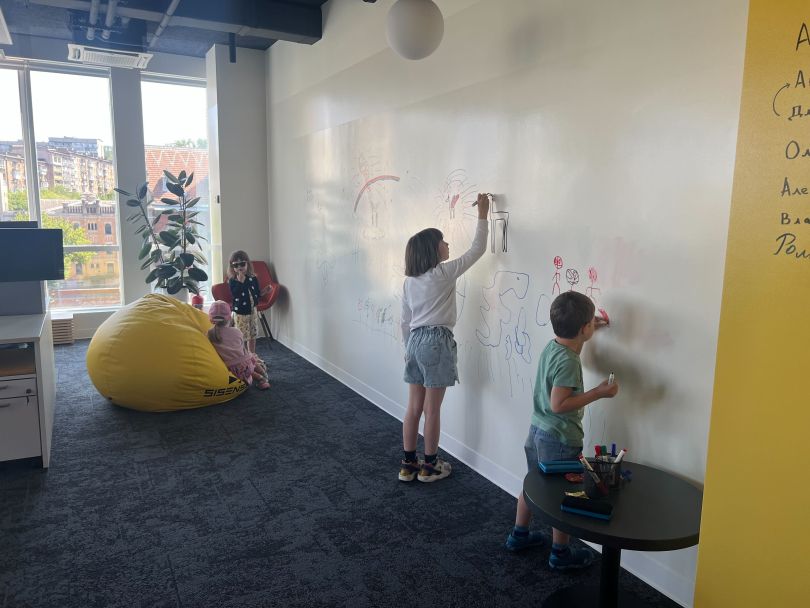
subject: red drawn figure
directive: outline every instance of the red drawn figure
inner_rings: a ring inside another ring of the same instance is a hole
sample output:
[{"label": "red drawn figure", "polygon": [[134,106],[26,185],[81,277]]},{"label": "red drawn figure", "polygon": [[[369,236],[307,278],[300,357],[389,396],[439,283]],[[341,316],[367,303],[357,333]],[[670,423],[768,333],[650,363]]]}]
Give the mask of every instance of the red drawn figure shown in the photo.
[{"label": "red drawn figure", "polygon": [[560,272],[559,272],[563,265],[563,259],[559,256],[555,256],[553,260],[554,265],[556,270],[553,276],[552,295],[558,295],[560,292]]},{"label": "red drawn figure", "polygon": [[354,216],[367,215],[367,224],[363,226],[362,236],[367,239],[376,240],[384,237],[385,235],[379,224],[379,210],[390,202],[392,198],[386,182],[397,182],[401,179],[395,175],[382,173],[377,166],[372,167],[372,163],[365,155],[361,155],[358,160],[358,173],[355,177],[355,184],[360,186],[355,198],[353,208]]},{"label": "red drawn figure", "polygon": [[601,291],[596,285],[598,277],[597,271],[594,267],[590,267],[588,271],[588,275],[590,283],[589,287],[585,288],[585,295],[589,297],[593,300],[594,304],[597,304],[598,296],[601,292]]},{"label": "red drawn figure", "polygon": [[455,208],[457,204],[460,197],[460,193],[457,193],[452,195],[449,202],[449,213],[450,219],[455,219]]},{"label": "red drawn figure", "polygon": [[579,272],[575,269],[566,269],[566,280],[570,286],[570,291],[574,291],[574,287],[579,281]]}]

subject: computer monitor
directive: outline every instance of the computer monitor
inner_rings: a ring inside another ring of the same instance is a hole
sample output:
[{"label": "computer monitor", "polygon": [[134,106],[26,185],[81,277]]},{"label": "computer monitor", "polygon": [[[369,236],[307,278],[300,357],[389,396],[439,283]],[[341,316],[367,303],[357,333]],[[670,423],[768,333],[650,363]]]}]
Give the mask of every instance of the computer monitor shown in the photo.
[{"label": "computer monitor", "polygon": [[0,222],[0,273],[0,282],[34,281],[43,280],[64,280],[64,261],[62,229],[44,229],[33,227],[7,227],[2,225],[11,222]]}]

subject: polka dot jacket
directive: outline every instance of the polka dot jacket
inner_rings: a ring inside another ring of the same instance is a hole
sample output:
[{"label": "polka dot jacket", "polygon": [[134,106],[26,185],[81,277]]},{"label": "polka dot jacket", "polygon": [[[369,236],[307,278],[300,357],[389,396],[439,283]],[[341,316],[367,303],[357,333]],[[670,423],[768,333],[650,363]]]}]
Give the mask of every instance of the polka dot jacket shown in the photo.
[{"label": "polka dot jacket", "polygon": [[250,314],[253,307],[251,302],[258,302],[260,298],[260,292],[258,280],[256,276],[248,276],[243,283],[234,278],[229,279],[229,285],[233,300],[233,311],[238,314],[245,315]]}]

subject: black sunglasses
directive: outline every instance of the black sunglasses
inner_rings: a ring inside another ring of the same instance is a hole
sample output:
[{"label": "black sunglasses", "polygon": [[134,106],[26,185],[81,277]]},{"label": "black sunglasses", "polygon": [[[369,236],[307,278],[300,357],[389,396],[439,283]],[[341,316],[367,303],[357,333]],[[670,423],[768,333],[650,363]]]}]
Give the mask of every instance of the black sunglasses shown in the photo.
[{"label": "black sunglasses", "polygon": [[240,267],[244,267],[248,264],[247,263],[246,261],[242,261],[238,262],[233,262],[232,261],[231,266],[235,268]]}]

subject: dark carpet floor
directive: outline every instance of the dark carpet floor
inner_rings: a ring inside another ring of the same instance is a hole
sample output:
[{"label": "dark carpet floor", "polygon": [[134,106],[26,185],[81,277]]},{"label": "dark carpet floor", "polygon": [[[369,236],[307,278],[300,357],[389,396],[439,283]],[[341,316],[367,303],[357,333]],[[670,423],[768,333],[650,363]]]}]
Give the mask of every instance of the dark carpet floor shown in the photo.
[{"label": "dark carpet floor", "polygon": [[[402,483],[396,477],[401,447],[401,423],[278,343],[259,343],[259,353],[270,363],[271,390],[262,392],[251,390],[228,404],[179,413],[147,414],[111,406],[96,392],[85,373],[86,342],[57,348],[58,393],[50,470],[45,472],[32,460],[0,464],[0,608],[235,607],[479,607],[539,605],[554,589],[599,581],[599,563],[584,573],[559,574],[547,567],[548,550],[541,548],[514,555],[502,548],[514,517],[515,499],[452,457],[453,476],[436,484]],[[650,608],[673,608],[675,604],[623,570],[621,585],[639,594]]]}]

